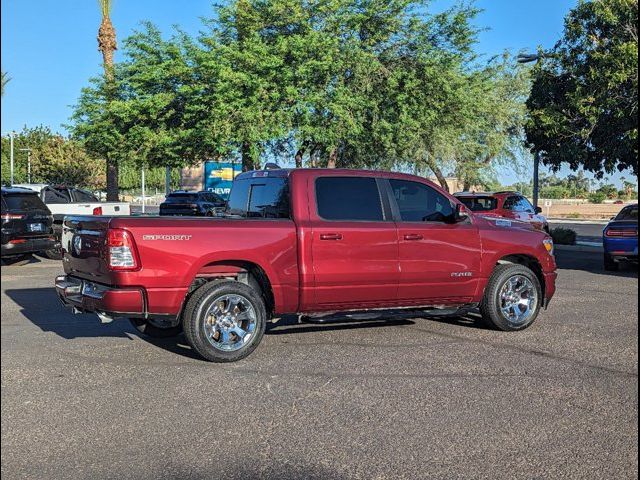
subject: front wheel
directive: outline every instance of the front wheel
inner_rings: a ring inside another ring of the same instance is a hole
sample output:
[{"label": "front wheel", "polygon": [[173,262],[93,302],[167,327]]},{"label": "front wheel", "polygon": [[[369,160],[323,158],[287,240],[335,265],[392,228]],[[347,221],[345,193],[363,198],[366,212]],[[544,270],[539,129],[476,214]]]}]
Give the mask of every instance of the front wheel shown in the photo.
[{"label": "front wheel", "polygon": [[483,319],[490,324],[503,331],[514,331],[523,330],[532,325],[539,313],[542,303],[542,291],[539,280],[533,271],[525,266],[514,264],[507,264],[496,267],[488,283],[480,308]]},{"label": "front wheel", "polygon": [[267,317],[264,301],[260,292],[248,285],[235,281],[212,282],[201,287],[192,296],[187,303],[183,317],[183,325],[186,338],[193,349],[205,359],[214,362],[234,362],[246,357],[258,346],[265,332]]},{"label": "front wheel", "polygon": [[169,338],[177,336],[182,332],[182,325],[179,324],[176,326],[169,325],[159,320],[152,319],[129,318],[130,322],[139,333],[152,338]]}]

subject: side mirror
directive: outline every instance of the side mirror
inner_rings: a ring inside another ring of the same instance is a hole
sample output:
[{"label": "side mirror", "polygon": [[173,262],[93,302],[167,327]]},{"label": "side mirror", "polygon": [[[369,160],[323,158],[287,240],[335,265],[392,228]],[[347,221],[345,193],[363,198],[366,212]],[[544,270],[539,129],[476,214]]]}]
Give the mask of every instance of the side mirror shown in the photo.
[{"label": "side mirror", "polygon": [[535,207],[535,212],[536,214],[540,214],[544,211],[543,210],[542,208],[538,206],[539,207]]},{"label": "side mirror", "polygon": [[466,206],[462,204],[456,204],[455,217],[455,221],[457,222],[461,222],[469,218],[469,212]]}]

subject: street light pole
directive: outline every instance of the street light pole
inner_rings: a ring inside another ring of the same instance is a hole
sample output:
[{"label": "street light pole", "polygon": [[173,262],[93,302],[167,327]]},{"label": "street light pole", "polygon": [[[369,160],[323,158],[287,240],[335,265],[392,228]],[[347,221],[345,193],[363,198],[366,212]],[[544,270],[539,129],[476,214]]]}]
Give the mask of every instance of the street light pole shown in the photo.
[{"label": "street light pole", "polygon": [[539,175],[540,157],[540,153],[536,152],[534,159],[533,185],[533,202],[534,208],[538,209],[539,203]]},{"label": "street light pole", "polygon": [[23,148],[19,150],[22,151],[26,151],[27,153],[27,183],[31,184],[31,151],[33,151],[29,148]]},{"label": "street light pole", "polygon": [[[539,200],[539,170],[541,158],[541,155],[539,151],[536,151],[534,158],[533,186],[533,203],[535,208],[539,207],[538,206]],[[528,54],[522,53],[517,56],[517,62],[523,64],[534,62],[539,62],[543,58],[543,54]]]},{"label": "street light pole", "polygon": [[9,133],[10,137],[10,185],[13,185],[14,181],[14,139],[15,133],[16,132],[12,131]]}]

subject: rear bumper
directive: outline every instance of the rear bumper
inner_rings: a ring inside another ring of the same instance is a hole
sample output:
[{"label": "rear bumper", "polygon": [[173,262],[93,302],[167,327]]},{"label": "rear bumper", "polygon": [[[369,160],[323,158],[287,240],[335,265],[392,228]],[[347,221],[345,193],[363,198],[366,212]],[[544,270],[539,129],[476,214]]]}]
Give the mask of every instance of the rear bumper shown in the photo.
[{"label": "rear bumper", "polygon": [[126,316],[130,317],[145,316],[145,303],[142,289],[136,288],[112,288],[92,282],[69,276],[57,276],[55,282],[56,292],[64,305],[74,308],[82,312],[90,312],[104,314],[111,316]]},{"label": "rear bumper", "polygon": [[612,238],[604,236],[603,243],[605,253],[617,259],[628,259],[637,261],[638,255],[638,238]]},{"label": "rear bumper", "polygon": [[7,243],[1,245],[1,257],[26,254],[39,252],[56,248],[58,243],[52,238],[20,239],[21,243]]}]

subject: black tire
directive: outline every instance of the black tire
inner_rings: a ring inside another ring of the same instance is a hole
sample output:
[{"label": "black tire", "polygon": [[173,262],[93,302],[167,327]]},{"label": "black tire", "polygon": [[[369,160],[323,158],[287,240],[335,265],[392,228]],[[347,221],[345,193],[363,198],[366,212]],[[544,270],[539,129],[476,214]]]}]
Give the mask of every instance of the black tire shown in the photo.
[{"label": "black tire", "polygon": [[[204,285],[194,292],[187,302],[183,316],[183,327],[186,338],[193,349],[206,360],[219,363],[234,362],[244,358],[254,351],[262,339],[266,328],[267,316],[265,305],[261,292],[243,283],[235,281],[215,281]],[[225,295],[238,295],[247,300],[255,312],[256,320],[255,329],[246,344],[234,351],[225,351],[215,347],[206,337],[204,329],[207,313],[216,300]]]},{"label": "black tire", "polygon": [[63,255],[61,249],[50,249],[45,251],[41,253],[46,257],[53,260],[62,260]]},{"label": "black tire", "polygon": [[612,256],[606,253],[605,253],[603,258],[603,262],[605,271],[609,271],[614,272],[619,271],[620,266],[619,263],[614,260]]},{"label": "black tire", "polygon": [[182,331],[182,327],[181,323],[176,326],[164,326],[158,321],[135,318],[129,318],[130,322],[139,333],[152,338],[170,338],[178,336]]},{"label": "black tire", "polygon": [[[483,300],[480,306],[480,310],[483,320],[488,324],[502,331],[518,331],[526,329],[533,324],[537,317],[543,302],[543,296],[540,283],[534,272],[526,266],[515,264],[504,264],[496,267],[485,289]],[[502,314],[501,309],[501,291],[507,281],[516,276],[522,276],[528,279],[536,290],[536,302],[531,314],[524,323],[517,323],[513,322]]]}]

